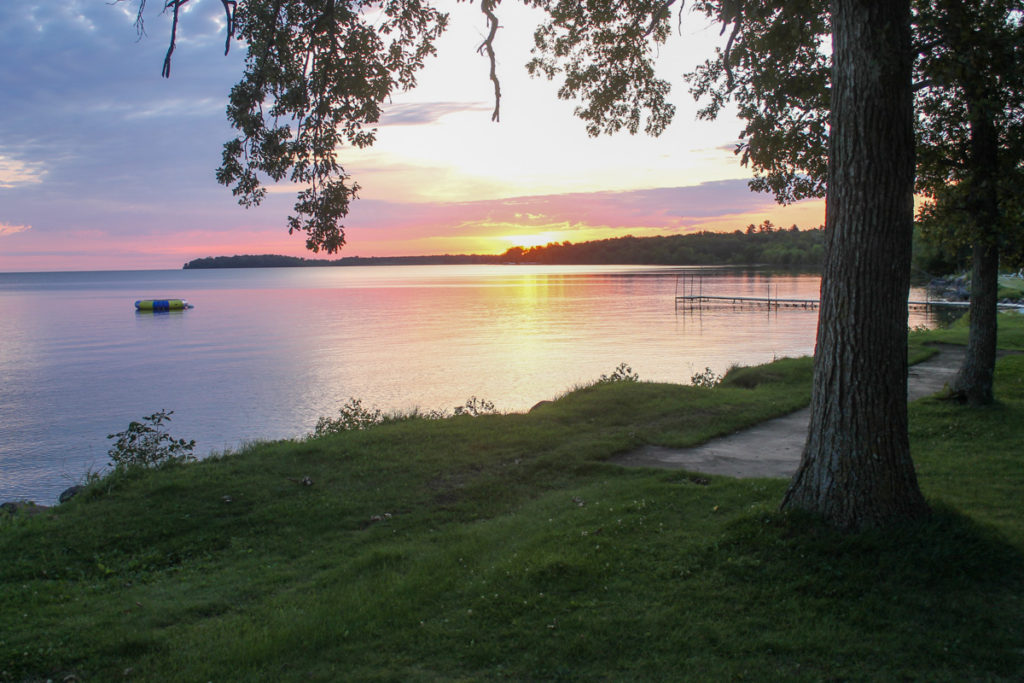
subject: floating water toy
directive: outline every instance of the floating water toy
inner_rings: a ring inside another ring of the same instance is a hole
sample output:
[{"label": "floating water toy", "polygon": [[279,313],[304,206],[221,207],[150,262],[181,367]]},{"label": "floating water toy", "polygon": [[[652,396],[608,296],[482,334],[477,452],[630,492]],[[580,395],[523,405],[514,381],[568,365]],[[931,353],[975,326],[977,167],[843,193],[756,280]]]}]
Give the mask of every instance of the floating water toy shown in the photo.
[{"label": "floating water toy", "polygon": [[181,310],[193,308],[193,305],[188,303],[185,299],[144,299],[135,301],[135,306],[136,310],[141,312],[160,311]]}]

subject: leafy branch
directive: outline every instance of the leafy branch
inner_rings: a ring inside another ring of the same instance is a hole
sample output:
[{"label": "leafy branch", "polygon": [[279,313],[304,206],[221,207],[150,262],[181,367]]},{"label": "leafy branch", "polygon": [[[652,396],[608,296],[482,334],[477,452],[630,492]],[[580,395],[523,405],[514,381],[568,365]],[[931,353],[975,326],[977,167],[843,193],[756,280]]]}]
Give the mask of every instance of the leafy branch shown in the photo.
[{"label": "leafy branch", "polygon": [[157,467],[173,462],[185,462],[194,460],[193,450],[196,444],[195,440],[174,439],[163,425],[170,421],[173,411],[161,410],[144,418],[140,421],[132,421],[125,431],[108,435],[107,439],[117,439],[108,452],[112,465],[117,471],[133,467]]}]

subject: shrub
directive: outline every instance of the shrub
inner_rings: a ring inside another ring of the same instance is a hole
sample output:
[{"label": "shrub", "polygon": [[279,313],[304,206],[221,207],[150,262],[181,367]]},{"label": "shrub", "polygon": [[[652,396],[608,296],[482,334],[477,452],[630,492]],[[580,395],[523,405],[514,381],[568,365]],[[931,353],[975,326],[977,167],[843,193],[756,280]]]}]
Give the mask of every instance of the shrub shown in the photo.
[{"label": "shrub", "polygon": [[349,431],[363,430],[384,422],[384,416],[380,409],[363,407],[361,399],[350,398],[346,404],[339,409],[338,418],[320,417],[315,425],[313,436],[317,437]]},{"label": "shrub", "polygon": [[639,377],[627,363],[621,363],[610,375],[602,374],[597,381],[597,384],[619,382],[635,382],[639,381]]},{"label": "shrub", "polygon": [[691,376],[691,382],[692,386],[711,388],[718,386],[722,381],[722,375],[716,374],[710,367],[706,367],[704,371]]},{"label": "shrub", "polygon": [[195,446],[195,440],[175,439],[166,430],[163,423],[170,422],[173,411],[161,410],[138,421],[132,421],[125,431],[108,435],[107,439],[117,439],[108,452],[112,466],[117,470],[122,470],[132,467],[157,467],[173,462],[184,462],[196,459],[192,452]]},{"label": "shrub", "polygon": [[398,413],[386,414],[377,408],[367,408],[363,406],[361,399],[352,398],[339,410],[338,418],[320,417],[310,438],[317,438],[330,434],[336,434],[349,431],[364,430],[382,424],[414,419],[441,420],[460,415],[476,416],[499,413],[493,402],[473,396],[464,405],[455,407],[452,412],[444,409],[421,412],[418,408],[406,414]]},{"label": "shrub", "polygon": [[475,395],[470,397],[463,406],[458,406],[454,408],[454,415],[464,415],[477,416],[485,414],[495,414],[498,412],[493,402],[483,399],[478,399]]}]

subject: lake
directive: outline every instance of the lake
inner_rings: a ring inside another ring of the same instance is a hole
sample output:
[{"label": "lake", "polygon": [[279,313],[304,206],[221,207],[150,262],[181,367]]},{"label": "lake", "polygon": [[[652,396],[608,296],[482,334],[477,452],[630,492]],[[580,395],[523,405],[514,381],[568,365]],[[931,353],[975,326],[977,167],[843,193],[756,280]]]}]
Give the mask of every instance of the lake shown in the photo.
[{"label": "lake", "polygon": [[[473,396],[492,401],[500,411],[521,411],[628,363],[641,379],[684,383],[707,366],[721,374],[732,364],[754,364],[813,352],[817,311],[804,309],[771,311],[722,307],[700,311],[675,308],[675,294],[697,286],[706,293],[817,299],[820,279],[817,275],[622,266],[509,266],[396,266],[108,272],[0,273],[0,501],[26,499],[49,505],[63,489],[107,465],[108,434],[124,430],[130,422],[161,409],[174,410],[170,434],[197,441],[197,454],[234,449],[249,440],[299,437],[309,433],[320,415],[333,415],[352,396],[385,410],[451,409]],[[155,314],[135,313],[136,298],[187,298],[195,309]],[[910,325],[930,324],[927,313],[912,313]]]}]

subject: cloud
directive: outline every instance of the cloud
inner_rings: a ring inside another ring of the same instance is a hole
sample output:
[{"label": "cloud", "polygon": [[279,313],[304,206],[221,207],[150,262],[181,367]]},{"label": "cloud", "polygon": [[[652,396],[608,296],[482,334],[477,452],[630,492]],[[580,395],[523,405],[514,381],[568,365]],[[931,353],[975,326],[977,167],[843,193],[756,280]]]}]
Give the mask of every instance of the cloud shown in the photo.
[{"label": "cloud", "polygon": [[424,102],[418,103],[393,104],[386,107],[379,123],[383,126],[424,125],[436,122],[446,115],[455,113],[489,111],[492,106],[479,102]]},{"label": "cloud", "polygon": [[29,185],[41,183],[46,172],[42,165],[38,163],[29,163],[5,156],[0,154],[0,188],[7,189],[23,185]]},{"label": "cloud", "polygon": [[223,98],[210,96],[201,98],[187,98],[181,97],[158,99],[151,102],[122,105],[103,103],[94,107],[94,113],[101,115],[114,113],[128,122],[138,119],[173,118],[205,118],[219,115],[225,110]]},{"label": "cloud", "polygon": [[[227,94],[239,74],[245,50],[232,50],[230,57],[223,57],[223,33],[217,35],[216,20],[224,13],[219,3],[201,3],[182,20],[171,80],[159,77],[169,34],[170,16],[156,10],[164,3],[150,3],[149,36],[136,36],[133,12],[126,12],[126,4],[72,0],[57,4],[0,2],[0,23],[5,29],[0,49],[0,64],[17,64],[18,68],[0,69],[0,91],[12,105],[0,109],[0,153],[20,159],[47,160],[50,169],[64,177],[97,178],[95,167],[118,169],[134,167],[121,182],[138,178],[138,185],[167,183],[163,178],[147,178],[158,160],[174,167],[174,175],[185,178],[200,172],[208,177],[219,156],[220,144],[230,136],[223,112]],[[189,38],[208,40],[209,45],[185,44]],[[116,191],[125,192],[123,183]]]},{"label": "cloud", "polygon": [[491,226],[513,226],[523,229],[549,229],[555,226],[561,231],[590,229],[596,226],[623,232],[641,229],[656,229],[667,233],[699,230],[726,217],[762,213],[767,216],[778,208],[770,196],[750,191],[744,179],[700,183],[694,186],[657,188],[623,191],[579,192],[463,202],[399,202],[376,199],[357,200],[352,206],[352,213],[345,222],[354,238],[360,230],[408,230],[465,233]]},{"label": "cloud", "polygon": [[0,222],[0,237],[7,236],[26,231],[32,228],[30,225],[10,225]]}]

